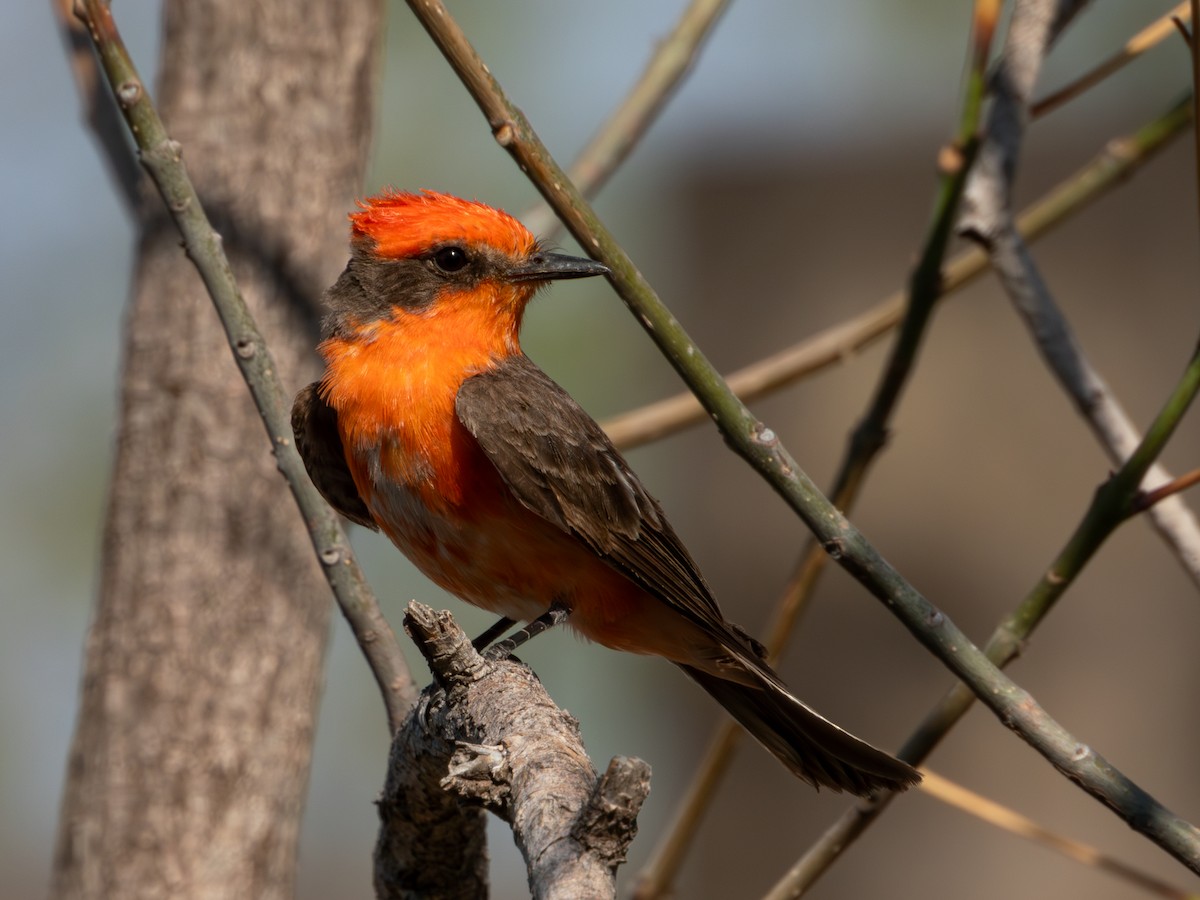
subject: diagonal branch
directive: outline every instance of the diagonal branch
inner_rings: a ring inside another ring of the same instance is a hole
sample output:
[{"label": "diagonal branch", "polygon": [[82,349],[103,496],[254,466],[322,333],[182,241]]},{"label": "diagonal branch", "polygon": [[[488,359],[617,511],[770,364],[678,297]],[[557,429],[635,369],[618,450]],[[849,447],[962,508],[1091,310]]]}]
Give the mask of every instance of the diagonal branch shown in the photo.
[{"label": "diagonal branch", "polygon": [[[1134,512],[1143,495],[1137,488],[1153,460],[1159,455],[1200,389],[1200,344],[1180,380],[1137,449],[1117,472],[1099,488],[1080,523],[1041,579],[1009,615],[996,626],[985,647],[986,658],[1001,669],[1017,657],[1037,627],[1111,533]],[[847,810],[790,870],[780,884],[797,895],[812,885],[856,838],[872,824],[896,796],[886,792]],[[968,682],[951,688],[908,738],[898,755],[911,763],[919,764],[971,707],[979,695],[976,687]],[[1175,855],[1191,869],[1200,873],[1200,830],[1160,809],[1153,827],[1177,833],[1171,840],[1190,847],[1190,858]],[[1127,819],[1134,828],[1162,845],[1160,838],[1141,827],[1150,823],[1138,815],[1139,802],[1131,799],[1126,808],[1135,816]],[[1089,785],[1079,782],[1091,794]]]},{"label": "diagonal branch", "polygon": [[519,109],[507,98],[445,6],[435,0],[409,0],[410,7],[485,114],[496,140],[509,152],[587,251],[610,267],[610,282],[665,355],[713,416],[730,446],[759,472],[814,533],[831,556],[903,622],[913,635],[973,690],[995,715],[1059,769],[1186,865],[1200,872],[1200,830],[1174,815],[1050,717],[1031,696],[998,670],[962,631],[899,574],[821,492],[781,444],[774,432],[755,419],[734,395],[663,304],[630,259],[549,154]]},{"label": "diagonal branch", "polygon": [[[1012,227],[1002,226],[986,242],[995,270],[1010,298],[1025,322],[1045,360],[1113,463],[1120,463],[1136,449],[1141,437],[1128,415],[1106,382],[1085,356],[1068,322],[1062,314],[1027,247]],[[1181,496],[1167,498],[1149,507],[1146,514],[1157,532],[1168,545],[1194,583],[1200,588],[1200,526]],[[1156,462],[1146,473],[1143,489],[1149,492],[1173,480],[1172,473]]]},{"label": "diagonal branch", "polygon": [[1185,0],[1129,39],[1120,51],[1083,75],[1030,106],[1030,114],[1034,119],[1046,115],[1090,89],[1165,39],[1174,29],[1173,21],[1177,19],[1185,20],[1190,17],[1189,0]]},{"label": "diagonal branch", "polygon": [[102,157],[108,167],[118,194],[130,212],[139,208],[142,173],[131,150],[131,144],[117,105],[100,72],[90,38],[82,21],[75,13],[76,0],[49,0],[58,24],[79,95],[84,105],[84,113],[90,129],[100,147]]},{"label": "diagonal branch", "polygon": [[[1042,356],[1115,465],[1128,458],[1141,440],[1136,428],[1105,380],[1086,357],[1014,223],[1010,201],[1033,90],[1046,51],[1059,32],[1051,28],[1055,4],[1036,2],[1018,4],[1004,60],[994,76],[995,92],[979,166],[973,171],[966,193],[960,231],[984,247],[1005,290],[1030,331]],[[1174,497],[1156,505],[1147,512],[1151,522],[1196,585],[1200,587],[1200,526],[1181,497]],[[1172,480],[1172,475],[1158,463],[1146,473],[1146,491]],[[1027,18],[1036,20],[1032,26],[1025,25]]]},{"label": "diagonal branch", "polygon": [[[603,187],[616,169],[622,164],[658,117],[694,64],[703,46],[731,0],[691,0],[670,34],[661,40],[641,76],[621,104],[601,126],[573,163],[569,171],[571,179],[585,196],[592,196]],[[547,205],[542,203],[520,217],[533,233],[550,237],[561,224]]]},{"label": "diagonal branch", "polygon": [[1031,841],[1079,862],[1107,873],[1147,893],[1173,900],[1194,900],[1195,896],[1096,848],[1054,832],[1027,817],[992,800],[944,778],[926,768],[922,768],[922,792],[994,826]]},{"label": "diagonal branch", "polygon": [[170,138],[121,39],[107,3],[102,0],[82,0],[83,13],[105,75],[137,143],[141,159],[182,236],[185,250],[205,283],[228,337],[230,347],[265,426],[279,469],[290,486],[335,597],[354,634],[380,687],[393,731],[415,699],[415,687],[396,640],[354,558],[339,519],[311,483],[293,443],[290,422],[290,404],[277,375],[271,353],[236,284],[219,236],[214,232],[183,164],[180,145]]},{"label": "diagonal branch", "polygon": [[[954,143],[939,154],[943,167],[936,194],[933,216],[904,298],[904,314],[898,334],[868,409],[855,427],[837,475],[831,497],[833,505],[844,513],[852,508],[871,464],[885,444],[889,423],[912,372],[934,308],[944,289],[942,275],[955,215],[977,148],[987,62],[999,12],[999,3],[978,0],[973,15],[971,65]],[[661,896],[669,890],[731,757],[740,733],[727,722],[717,735],[671,825],[639,879],[637,895],[640,900]],[[792,631],[802,609],[828,558],[819,542],[811,540],[789,585],[766,640],[770,659],[777,659]]]},{"label": "diagonal branch", "polygon": [[[1135,508],[1141,494],[1137,487],[1178,423],[1200,384],[1200,354],[1193,358],[1176,389],[1136,450],[1126,454],[1122,469],[1101,486],[1077,528],[1039,583],[995,630],[986,647],[986,655],[1000,668],[1015,658],[1022,645],[1106,539]],[[842,852],[889,805],[892,795],[882,795],[845,813],[797,863],[780,884],[799,893],[812,884]],[[1054,16],[1047,3],[1038,11],[1025,2],[1017,12],[1032,13],[1037,29],[1023,23],[1013,38],[1020,45],[1007,57],[1019,70],[996,78],[996,83],[1005,85],[1004,94],[1029,100],[1041,54],[1058,33],[1052,26]],[[975,701],[971,691],[963,684],[956,685],[928,715],[903,746],[900,756],[913,763],[923,759]],[[1001,108],[995,115],[1007,132],[998,144],[989,142],[980,160],[987,159],[987,171],[1002,179],[1015,168],[1015,152],[1026,120],[1023,111]],[[987,209],[1007,211],[1007,197],[999,198],[976,189],[971,194],[971,215],[983,222]],[[1180,115],[1185,104],[1179,104],[1171,114]],[[998,105],[1013,101],[1000,99]]]}]

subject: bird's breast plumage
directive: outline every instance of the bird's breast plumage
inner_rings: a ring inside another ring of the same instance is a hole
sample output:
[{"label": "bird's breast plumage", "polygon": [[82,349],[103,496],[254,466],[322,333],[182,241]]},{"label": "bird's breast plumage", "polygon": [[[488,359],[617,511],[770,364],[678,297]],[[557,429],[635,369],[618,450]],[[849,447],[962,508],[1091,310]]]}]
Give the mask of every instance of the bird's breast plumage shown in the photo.
[{"label": "bird's breast plumage", "polygon": [[[549,606],[544,591],[534,589],[520,569],[530,561],[523,544],[543,541],[553,528],[525,511],[509,493],[495,469],[455,414],[455,400],[462,381],[495,365],[501,352],[491,342],[463,339],[474,333],[463,323],[447,317],[411,322],[400,316],[394,321],[373,324],[350,337],[331,338],[322,345],[328,368],[322,389],[326,401],[336,410],[347,463],[359,493],[378,526],[430,579],[469,602],[511,618],[533,619]],[[493,527],[493,522],[508,522],[507,527]]]},{"label": "bird's breast plumage", "polygon": [[354,479],[367,503],[385,485],[400,485],[412,492],[428,507],[438,513],[463,504],[473,460],[464,459],[463,434],[454,412],[455,397],[464,379],[495,364],[494,350],[484,341],[463,340],[473,332],[443,317],[398,316],[391,320],[374,322],[348,337],[332,337],[321,345],[328,364],[322,390],[326,400],[337,413],[343,445]]}]

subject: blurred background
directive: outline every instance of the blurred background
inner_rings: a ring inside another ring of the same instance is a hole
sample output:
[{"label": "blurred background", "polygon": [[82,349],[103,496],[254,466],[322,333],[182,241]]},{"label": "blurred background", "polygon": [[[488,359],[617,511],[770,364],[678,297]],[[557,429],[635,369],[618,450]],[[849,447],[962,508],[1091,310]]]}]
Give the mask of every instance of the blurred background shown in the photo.
[{"label": "blurred background", "polygon": [[[932,208],[936,154],[956,121],[970,7],[966,0],[837,3],[735,2],[660,122],[598,200],[599,211],[705,352],[727,372],[865,309],[903,283]],[[46,887],[96,573],[133,233],[88,133],[47,3],[14,4],[0,37],[0,116],[9,123],[0,142],[0,383],[0,668],[0,864],[6,897],[41,897]],[[1034,583],[1071,531],[1109,465],[1044,368],[1002,293],[989,277],[944,304],[855,519],[886,556],[977,641]],[[1185,819],[1200,821],[1197,591],[1142,521],[1121,528],[1011,670],[1057,719]],[[1134,179],[1036,246],[1044,272],[1091,358],[1140,425],[1149,421],[1181,370],[1200,329],[1195,172],[1185,138]],[[530,2],[452,6],[495,74],[561,161],[570,160],[631,84],[683,4]],[[577,716],[596,764],[620,752],[652,763],[653,787],[623,879],[626,886],[654,848],[718,720],[718,709],[666,664],[611,653],[560,634],[538,639],[525,654],[558,702]],[[815,889],[815,897],[1130,897],[1129,886],[982,824],[915,792],[901,800]],[[730,618],[761,633],[806,536],[802,526],[706,424],[629,455],[699,560]],[[387,26],[381,121],[369,185],[444,189],[522,213],[537,200],[406,7],[394,3]],[[830,717],[880,746],[896,748],[951,679],[882,608],[840,572],[829,572],[781,670],[798,693]],[[344,625],[335,622],[297,885],[300,898],[370,897],[370,860],[388,739],[377,691]],[[751,745],[743,745],[679,883],[678,897],[758,897],[847,806],[837,795],[815,795]],[[626,311],[601,283],[559,285],[530,311],[525,349],[600,419],[675,392],[680,384]],[[929,762],[940,773],[1193,891],[1190,874],[1057,774],[986,711],[975,709]],[[1185,46],[1176,38],[1033,129],[1026,148],[1018,199],[1027,201],[1175,101],[1190,78]],[[754,406],[818,483],[827,484],[884,359],[885,343]],[[1042,85],[1061,85],[1172,5],[1165,2],[1095,4],[1051,56]],[[436,591],[375,535],[355,535],[364,565],[394,624],[409,598],[455,609],[470,632],[486,622]],[[124,0],[117,19],[144,75],[156,69],[158,3]],[[496,898],[524,896],[523,866],[504,827],[490,834]],[[1200,465],[1200,429],[1193,414],[1164,457],[1177,473]]]}]

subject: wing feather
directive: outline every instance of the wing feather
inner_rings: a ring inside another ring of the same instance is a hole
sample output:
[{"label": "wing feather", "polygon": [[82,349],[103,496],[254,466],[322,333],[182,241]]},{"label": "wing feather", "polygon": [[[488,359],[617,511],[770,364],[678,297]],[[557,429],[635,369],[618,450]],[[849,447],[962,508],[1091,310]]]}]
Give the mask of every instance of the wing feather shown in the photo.
[{"label": "wing feather", "polygon": [[358,491],[346,461],[338,427],[336,411],[326,403],[319,393],[319,382],[314,382],[302,390],[295,399],[292,411],[292,426],[297,449],[315,486],[330,505],[349,520],[373,530],[379,530]]},{"label": "wing feather", "polygon": [[459,389],[455,412],[518,499],[527,508],[586,543],[600,557],[654,595],[714,632],[727,637],[729,629],[702,575],[658,505],[597,423],[560,387],[526,357],[519,353],[492,369],[468,378]]}]

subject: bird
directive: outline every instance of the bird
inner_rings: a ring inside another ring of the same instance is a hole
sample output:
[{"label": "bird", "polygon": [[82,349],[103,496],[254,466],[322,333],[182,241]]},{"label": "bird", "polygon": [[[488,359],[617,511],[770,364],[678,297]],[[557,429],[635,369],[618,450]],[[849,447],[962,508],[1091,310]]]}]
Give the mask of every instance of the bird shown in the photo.
[{"label": "bird", "polygon": [[764,647],[725,618],[704,577],[658,503],[591,415],[521,351],[520,330],[528,303],[549,281],[608,275],[606,265],[550,250],[515,218],[492,206],[434,191],[404,192],[390,189],[362,201],[350,216],[350,254],[347,266],[326,294],[319,352],[325,363],[324,376],[298,393],[292,409],[295,444],[318,491],[347,520],[384,533],[435,585],[501,618],[475,644],[481,649],[521,621],[527,627],[486,652],[506,655],[526,638],[561,622],[592,642],[617,650],[663,657],[680,668],[796,776],[814,786],[866,796],[882,790],[902,790],[921,779],[915,768],[845,731],[798,699],[766,661]]}]

